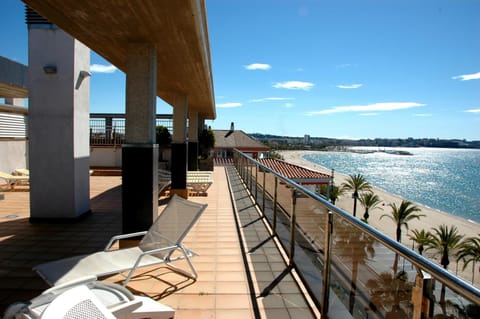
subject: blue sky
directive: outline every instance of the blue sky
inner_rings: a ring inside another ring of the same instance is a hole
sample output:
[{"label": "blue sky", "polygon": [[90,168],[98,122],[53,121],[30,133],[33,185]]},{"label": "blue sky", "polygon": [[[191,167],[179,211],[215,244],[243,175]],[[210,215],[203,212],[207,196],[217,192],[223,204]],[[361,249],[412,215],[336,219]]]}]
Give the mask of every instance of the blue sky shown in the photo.
[{"label": "blue sky", "polygon": [[[216,129],[228,129],[231,122],[235,122],[235,128],[250,133],[265,133],[281,135],[350,138],[424,138],[457,138],[480,141],[480,0],[373,0],[369,1],[351,0],[206,0],[217,113],[217,119],[206,123]],[[125,76],[100,57],[92,53],[91,112],[125,112]],[[0,55],[27,64],[27,33],[22,2],[18,0],[2,0],[0,4],[2,15],[0,22]],[[158,113],[171,113],[171,107],[159,100]]]}]

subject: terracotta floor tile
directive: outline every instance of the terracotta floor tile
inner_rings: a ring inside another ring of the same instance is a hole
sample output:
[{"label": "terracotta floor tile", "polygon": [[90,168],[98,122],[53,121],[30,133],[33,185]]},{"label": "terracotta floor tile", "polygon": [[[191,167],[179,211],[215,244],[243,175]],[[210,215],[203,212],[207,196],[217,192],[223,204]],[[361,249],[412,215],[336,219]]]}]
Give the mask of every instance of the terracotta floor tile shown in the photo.
[{"label": "terracotta floor tile", "polygon": [[230,310],[224,309],[217,309],[216,312],[216,319],[251,319],[255,318],[251,310],[247,309],[228,309]]},{"label": "terracotta floor tile", "polygon": [[219,309],[250,309],[251,307],[251,303],[249,295],[217,295],[216,300],[216,308]]},{"label": "terracotta floor tile", "polygon": [[234,282],[238,281],[243,282],[245,279],[245,277],[243,273],[239,272],[218,272],[216,276],[216,280],[219,281],[229,281]]},{"label": "terracotta floor tile", "polygon": [[181,298],[179,299],[178,308],[179,309],[215,309],[215,296],[212,294],[194,294],[190,295],[186,294],[182,294]]},{"label": "terracotta floor tile", "polygon": [[175,318],[176,319],[215,319],[215,310],[211,309],[187,309],[180,311],[176,311]]},{"label": "terracotta floor tile", "polygon": [[249,292],[247,285],[245,282],[216,282],[216,292],[219,294],[248,294]]}]

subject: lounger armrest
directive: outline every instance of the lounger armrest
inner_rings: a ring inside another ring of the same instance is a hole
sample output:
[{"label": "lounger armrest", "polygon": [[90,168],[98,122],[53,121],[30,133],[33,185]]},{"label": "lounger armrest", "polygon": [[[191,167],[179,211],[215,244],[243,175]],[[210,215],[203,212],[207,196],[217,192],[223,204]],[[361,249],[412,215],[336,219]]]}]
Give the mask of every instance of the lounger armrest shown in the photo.
[{"label": "lounger armrest", "polygon": [[138,232],[126,234],[117,235],[112,237],[104,249],[104,251],[105,251],[109,250],[112,245],[117,241],[123,239],[125,239],[135,237],[143,236],[148,232],[146,231],[141,231],[143,232]]},{"label": "lounger armrest", "polygon": [[142,306],[143,302],[139,299],[135,299],[130,301],[129,301],[120,305],[118,305],[114,307],[108,308],[116,318],[128,318],[129,315],[135,310]]},{"label": "lounger armrest", "polygon": [[43,295],[51,293],[58,293],[59,291],[63,292],[63,291],[78,285],[84,285],[88,284],[97,280],[97,278],[94,274],[90,276],[81,277],[79,278],[71,281],[58,285],[52,287],[42,292],[42,296]]}]

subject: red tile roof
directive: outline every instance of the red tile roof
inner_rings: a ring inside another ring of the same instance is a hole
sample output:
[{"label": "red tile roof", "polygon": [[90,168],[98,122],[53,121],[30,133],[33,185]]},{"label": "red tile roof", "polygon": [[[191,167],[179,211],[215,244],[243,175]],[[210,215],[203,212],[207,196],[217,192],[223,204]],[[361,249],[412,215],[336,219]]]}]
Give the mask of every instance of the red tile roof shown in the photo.
[{"label": "red tile roof", "polygon": [[265,152],[269,151],[269,147],[256,140],[241,130],[234,130],[233,133],[225,137],[229,131],[227,130],[213,130],[215,137],[215,149],[231,149],[235,148],[245,152],[246,151],[254,151]]},{"label": "red tile roof", "polygon": [[332,176],[325,174],[296,165],[283,161],[275,159],[261,159],[260,162],[264,165],[270,168],[280,174],[300,184],[327,184],[330,180]]}]

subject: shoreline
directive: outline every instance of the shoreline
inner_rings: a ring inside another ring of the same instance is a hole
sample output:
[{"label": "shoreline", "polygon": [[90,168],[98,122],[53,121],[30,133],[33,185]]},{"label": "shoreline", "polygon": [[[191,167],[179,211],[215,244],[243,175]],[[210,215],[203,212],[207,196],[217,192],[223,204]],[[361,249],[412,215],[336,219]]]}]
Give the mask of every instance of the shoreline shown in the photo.
[{"label": "shoreline", "polygon": [[[429,230],[443,224],[450,225],[455,225],[458,229],[459,234],[469,237],[477,237],[480,233],[480,225],[479,223],[432,208],[420,203],[412,202],[422,210],[418,213],[426,215],[418,220],[416,218],[409,223],[409,229],[402,228],[402,236],[401,241],[406,246],[412,248],[413,243],[408,237],[412,230],[417,229],[422,229]],[[395,240],[395,231],[396,227],[392,220],[388,218],[379,219],[381,215],[390,213],[389,203],[396,203],[398,206],[402,200],[407,199],[395,194],[390,193],[373,185],[372,186],[373,192],[379,196],[383,203],[383,210],[375,209],[369,212],[370,216],[368,222],[368,224]],[[307,161],[302,156],[306,154],[316,153],[319,151],[305,151],[278,151],[285,161],[303,167],[331,175],[331,170],[317,164]],[[336,206],[351,214],[353,210],[353,201],[350,194],[346,194],[337,199]],[[471,284],[472,270],[472,263],[462,272],[463,264],[459,262],[458,275]],[[335,171],[334,174],[334,181],[335,185],[340,186],[349,176]],[[456,271],[456,259],[452,258],[448,269],[453,273]],[[362,218],[364,210],[360,203],[357,203],[357,217]],[[475,286],[480,286],[480,277],[476,271],[475,282]],[[432,259],[439,264],[439,257]],[[429,256],[430,251],[423,255]]]}]

